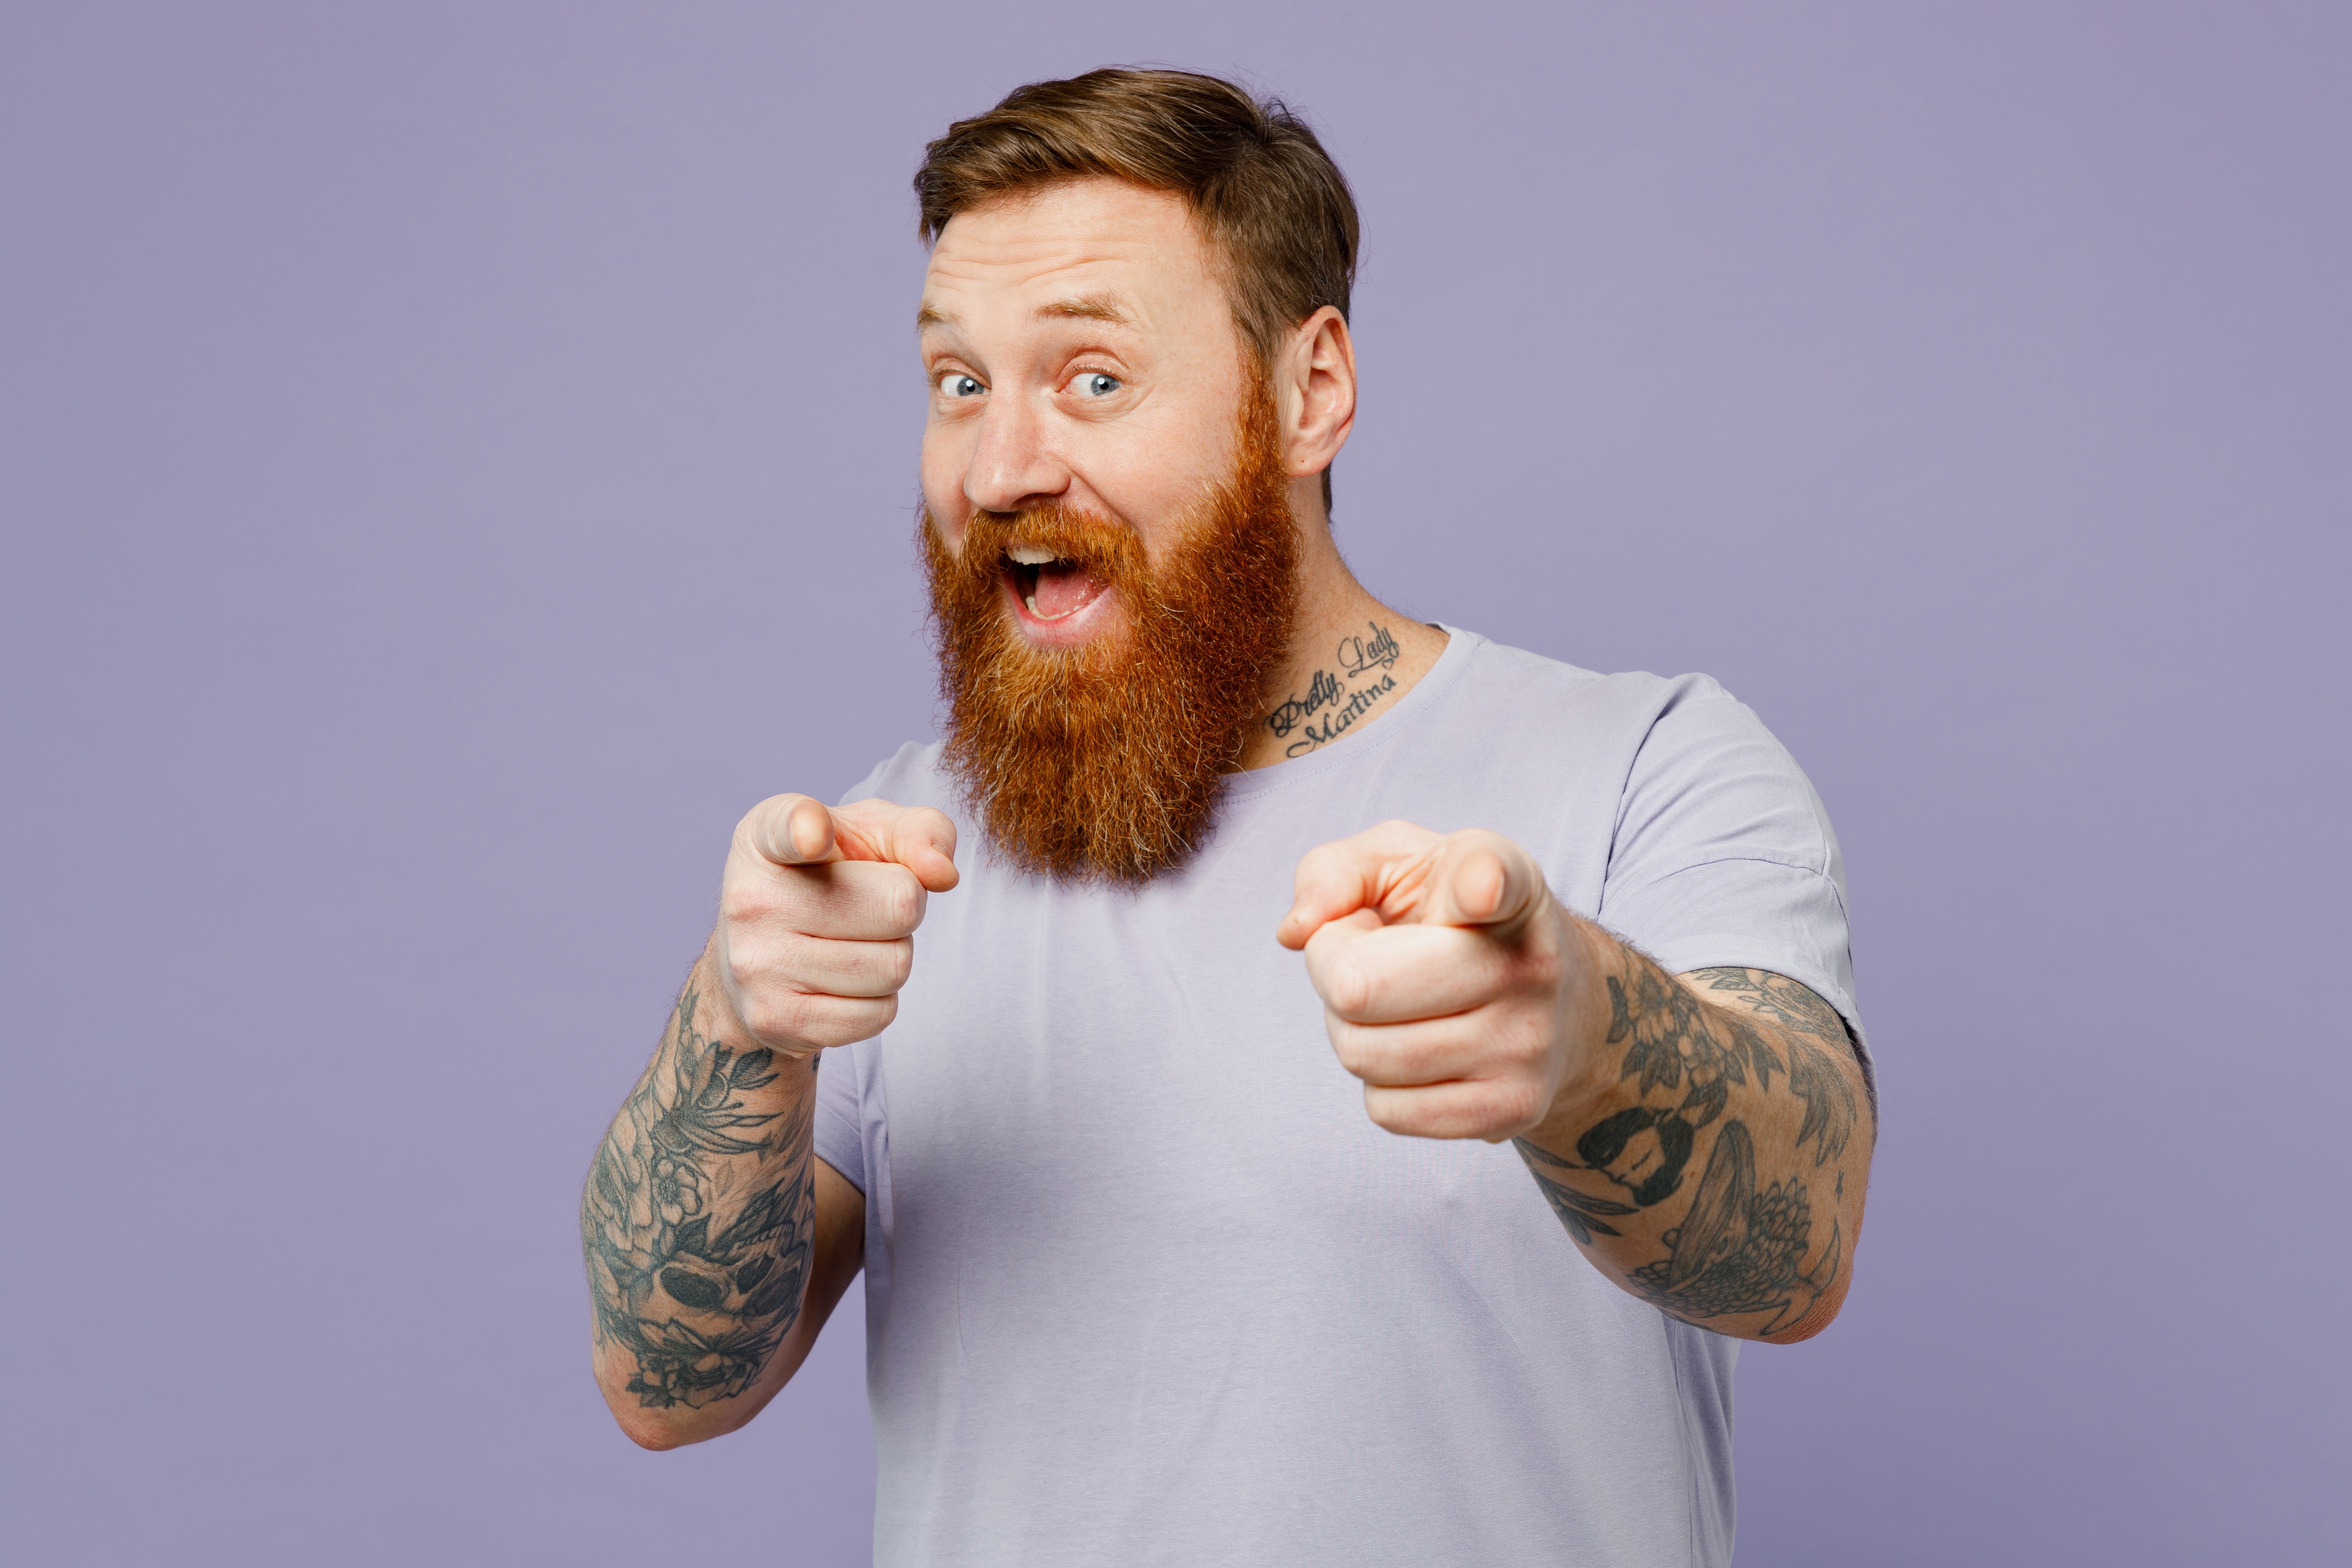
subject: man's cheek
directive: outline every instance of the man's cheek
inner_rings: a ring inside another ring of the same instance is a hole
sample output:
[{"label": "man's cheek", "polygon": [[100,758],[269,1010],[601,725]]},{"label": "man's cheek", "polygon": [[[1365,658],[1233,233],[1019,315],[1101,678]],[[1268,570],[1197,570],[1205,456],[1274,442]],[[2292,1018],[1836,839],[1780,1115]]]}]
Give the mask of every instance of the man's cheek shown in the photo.
[{"label": "man's cheek", "polygon": [[923,501],[932,519],[940,520],[943,542],[952,550],[959,545],[964,523],[973,506],[964,492],[963,483],[968,467],[969,453],[958,454],[945,438],[926,435],[919,468]]}]

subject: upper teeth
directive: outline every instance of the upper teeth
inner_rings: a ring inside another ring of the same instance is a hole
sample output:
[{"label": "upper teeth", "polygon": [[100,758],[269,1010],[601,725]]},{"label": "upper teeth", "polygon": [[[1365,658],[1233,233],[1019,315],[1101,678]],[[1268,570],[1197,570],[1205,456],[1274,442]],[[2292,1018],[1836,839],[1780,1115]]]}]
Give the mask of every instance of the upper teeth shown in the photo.
[{"label": "upper teeth", "polygon": [[1024,565],[1041,565],[1049,563],[1058,559],[1054,552],[1038,547],[1024,545],[1013,547],[1008,552],[1011,560],[1017,563]]}]

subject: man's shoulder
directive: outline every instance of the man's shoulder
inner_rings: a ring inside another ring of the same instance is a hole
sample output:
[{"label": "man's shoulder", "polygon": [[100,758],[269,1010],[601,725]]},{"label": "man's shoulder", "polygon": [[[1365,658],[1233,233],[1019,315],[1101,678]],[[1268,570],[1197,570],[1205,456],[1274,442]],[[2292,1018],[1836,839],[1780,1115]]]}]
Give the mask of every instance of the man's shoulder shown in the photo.
[{"label": "man's shoulder", "polygon": [[1693,719],[1753,721],[1753,714],[1708,674],[1690,672],[1667,677],[1643,670],[1601,672],[1449,626],[1444,629],[1469,644],[1464,674],[1465,696],[1518,704],[1533,702],[1575,722],[1633,723],[1643,728],[1672,713]]},{"label": "man's shoulder", "polygon": [[1612,797],[1622,808],[1635,798],[1695,799],[1729,779],[1772,789],[1792,805],[1811,802],[1811,788],[1794,760],[1752,710],[1708,675],[1695,672],[1666,676],[1638,670],[1602,674],[1532,652],[1479,639],[1447,700],[1433,706],[1446,715],[1430,737],[1433,750],[1477,757],[1481,767],[1516,789],[1537,778],[1588,801]]}]

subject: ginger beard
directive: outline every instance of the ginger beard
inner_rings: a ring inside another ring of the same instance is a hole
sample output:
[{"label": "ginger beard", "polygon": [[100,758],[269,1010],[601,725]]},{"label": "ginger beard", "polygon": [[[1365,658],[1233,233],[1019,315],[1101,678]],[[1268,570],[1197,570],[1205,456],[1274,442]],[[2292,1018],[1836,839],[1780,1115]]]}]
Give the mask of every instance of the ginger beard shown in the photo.
[{"label": "ginger beard", "polygon": [[[1017,866],[1064,880],[1141,884],[1184,863],[1206,838],[1226,773],[1234,769],[1289,644],[1297,600],[1297,552],[1270,387],[1256,376],[1243,401],[1235,472],[1193,509],[1163,562],[1152,565],[1133,531],[1104,516],[1050,507],[1017,513],[974,512],[957,552],[950,552],[927,509],[919,533],[928,575],[943,696],[950,710],[944,761],[981,815],[997,851]],[[1042,615],[1085,595],[1089,575],[1117,600],[1124,620],[1077,647],[1038,647],[1018,629],[1014,596],[1040,595]],[[1057,557],[1043,568],[1013,561],[1014,548]]]}]

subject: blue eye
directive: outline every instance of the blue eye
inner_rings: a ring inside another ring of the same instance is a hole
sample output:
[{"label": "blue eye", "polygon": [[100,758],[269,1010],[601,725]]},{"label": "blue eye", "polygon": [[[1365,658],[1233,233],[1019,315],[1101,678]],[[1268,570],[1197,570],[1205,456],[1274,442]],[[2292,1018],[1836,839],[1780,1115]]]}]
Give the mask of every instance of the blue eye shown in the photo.
[{"label": "blue eye", "polygon": [[985,386],[975,378],[961,373],[948,373],[940,377],[939,385],[942,395],[951,399],[963,399],[976,396],[986,390]]},{"label": "blue eye", "polygon": [[1086,373],[1078,376],[1074,384],[1078,391],[1089,397],[1107,396],[1120,389],[1123,384],[1117,378],[1105,373]]}]

